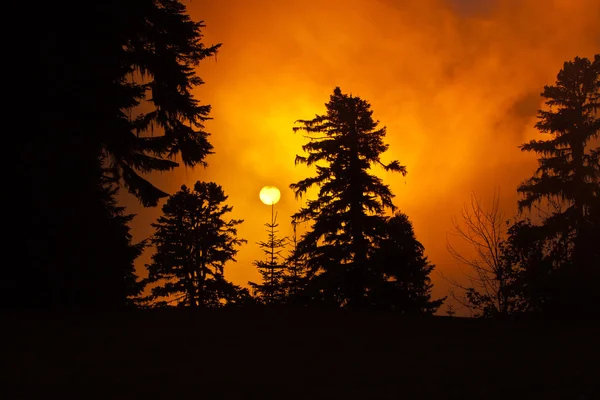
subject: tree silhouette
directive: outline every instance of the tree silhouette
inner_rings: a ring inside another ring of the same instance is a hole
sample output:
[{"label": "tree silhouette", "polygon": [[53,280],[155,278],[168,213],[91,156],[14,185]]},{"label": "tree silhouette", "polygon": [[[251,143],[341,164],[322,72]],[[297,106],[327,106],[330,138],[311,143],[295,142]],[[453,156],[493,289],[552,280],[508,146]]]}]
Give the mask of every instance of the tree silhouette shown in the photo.
[{"label": "tree silhouette", "polygon": [[191,307],[219,307],[222,301],[228,301],[222,293],[231,293],[232,289],[223,277],[224,265],[227,261],[235,261],[236,247],[247,241],[237,238],[237,227],[243,220],[225,220],[223,216],[231,211],[233,207],[223,204],[227,199],[221,186],[214,183],[197,182],[192,190],[183,185],[180,191],[169,197],[163,208],[163,215],[152,226],[156,228],[156,232],[149,242],[157,248],[152,258],[152,263],[147,266],[149,274],[144,283],[150,284],[159,283],[152,288],[147,300],[152,301],[166,297],[168,302],[182,302]]},{"label": "tree silhouette", "polygon": [[552,258],[548,256],[551,246],[546,237],[545,227],[533,224],[530,219],[517,220],[509,227],[506,240],[502,245],[502,260],[511,271],[512,281],[508,288],[514,301],[513,312],[517,313],[526,312],[532,314],[540,314],[556,308],[555,304],[559,288],[553,272],[553,263]]},{"label": "tree silhouette", "polygon": [[286,304],[293,307],[306,305],[306,300],[304,296],[306,293],[307,284],[306,267],[306,259],[297,251],[298,247],[297,223],[293,222],[293,235],[291,239],[292,248],[286,261],[287,266],[284,270],[284,274],[282,278],[283,285],[286,291]]},{"label": "tree silhouette", "polygon": [[370,167],[378,165],[387,171],[395,171],[406,175],[406,169],[397,160],[385,165],[379,157],[389,148],[383,141],[386,131],[385,127],[378,129],[378,122],[373,120],[369,103],[359,98],[343,94],[338,86],[326,105],[327,115],[317,115],[314,119],[297,121],[303,126],[295,127],[294,131],[306,131],[309,142],[302,147],[308,156],[296,156],[296,163],[316,167],[317,175],[290,185],[297,197],[304,196],[311,187],[318,186],[319,191],[317,200],[308,200],[306,205],[293,215],[293,222],[312,221],[312,226],[302,237],[298,244],[298,254],[306,256],[307,271],[313,293],[313,299],[336,306],[361,307],[365,305],[367,289],[373,280],[366,265],[368,249],[378,227],[385,223],[384,208],[394,209],[391,190],[378,177],[369,173]]},{"label": "tree silhouette", "polygon": [[367,295],[370,305],[375,308],[389,310],[404,314],[433,314],[441,305],[445,299],[431,300],[431,293],[432,285],[429,276],[434,268],[425,255],[423,245],[416,239],[412,225],[407,215],[399,212],[386,220],[382,234],[376,237],[370,250],[369,265],[373,269],[374,275],[380,277],[379,281],[369,289]]},{"label": "tree silhouette", "polygon": [[598,305],[600,299],[589,283],[600,277],[600,264],[594,262],[598,257],[599,232],[593,221],[594,210],[597,206],[600,187],[599,147],[592,148],[593,139],[597,139],[600,132],[600,120],[597,113],[600,106],[600,58],[597,54],[593,61],[577,57],[573,61],[565,62],[554,86],[545,86],[542,95],[548,109],[539,110],[536,127],[541,133],[552,136],[546,140],[533,140],[521,146],[522,151],[533,152],[539,156],[539,166],[534,176],[521,184],[517,190],[524,196],[519,202],[519,208],[529,210],[535,205],[545,202],[555,207],[542,220],[543,233],[547,242],[547,255],[552,261],[552,274],[562,289],[556,291],[561,300],[556,299],[562,312],[575,312],[593,304]]},{"label": "tree silhouette", "polygon": [[455,281],[451,281],[456,287],[464,291],[464,295],[457,299],[460,303],[473,311],[476,316],[504,316],[513,311],[515,306],[515,301],[511,288],[514,278],[512,263],[507,263],[504,254],[504,249],[508,234],[508,222],[500,208],[499,193],[495,192],[489,209],[486,209],[476,195],[472,193],[470,203],[463,208],[460,220],[453,219],[453,230],[450,234],[469,247],[474,255],[468,256],[459,250],[449,239],[447,243],[447,248],[452,257],[468,269],[464,273],[469,281],[469,285],[463,285]]},{"label": "tree silhouette", "polygon": [[258,244],[267,257],[267,260],[256,261],[253,263],[258,269],[262,277],[262,283],[248,282],[254,291],[254,295],[261,303],[269,305],[281,304],[285,301],[286,289],[283,282],[286,267],[286,263],[281,254],[287,243],[287,237],[277,237],[279,223],[275,222],[277,217],[274,213],[271,222],[266,224],[268,235],[268,241],[257,242]]},{"label": "tree silhouette", "polygon": [[[191,21],[184,5],[176,0],[162,0],[158,1],[136,0],[121,6],[117,25],[127,27],[123,33],[128,35],[113,44],[122,46],[120,57],[114,58],[121,65],[113,81],[118,85],[114,89],[123,103],[118,105],[119,116],[112,121],[114,125],[103,138],[103,144],[117,173],[131,193],[138,197],[144,205],[156,205],[159,198],[168,196],[138,174],[172,169],[178,165],[171,157],[179,154],[185,166],[206,165],[204,158],[211,153],[212,147],[208,141],[208,133],[204,131],[203,122],[209,119],[210,106],[200,104],[192,95],[191,90],[204,82],[196,75],[195,68],[203,59],[215,55],[220,45],[206,47],[201,43],[203,23]],[[142,113],[133,119],[124,111],[145,102],[145,106],[152,105],[151,111]],[[162,131],[162,135],[157,135],[156,128]],[[114,10],[106,9],[107,13],[113,14]]]},{"label": "tree silhouette", "polygon": [[[29,282],[41,284],[34,289],[30,305],[44,306],[35,302],[47,299],[79,308],[99,308],[112,309],[135,305],[134,298],[142,291],[142,286],[137,281],[134,264],[135,260],[141,253],[146,243],[133,244],[128,224],[134,216],[125,214],[123,207],[117,206],[115,196],[118,191],[118,187],[110,176],[105,176],[100,186],[90,188],[95,190],[89,194],[97,199],[87,204],[86,214],[72,225],[72,231],[59,233],[53,241],[38,240],[39,246],[55,246],[54,256],[67,258],[70,254],[64,254],[70,251],[59,240],[87,231],[89,223],[96,229],[94,235],[83,235],[77,242],[78,247],[70,250],[79,257],[73,263],[49,264],[44,271],[35,271],[45,275],[29,278]],[[70,218],[60,214],[54,218]]]},{"label": "tree silhouette", "polygon": [[[208,118],[210,106],[201,104],[192,95],[191,90],[203,82],[194,70],[201,60],[216,54],[221,44],[207,47],[201,42],[203,23],[191,21],[184,5],[177,0],[133,0],[126,2],[114,1],[94,2],[85,18],[71,18],[69,2],[50,5],[56,18],[43,28],[46,34],[41,37],[42,63],[45,69],[45,94],[50,107],[45,114],[45,130],[58,130],[62,135],[51,139],[63,150],[76,150],[91,161],[102,152],[111,167],[110,171],[146,206],[156,206],[158,199],[168,196],[141,176],[150,172],[171,170],[179,164],[172,159],[178,154],[185,165],[205,164],[204,158],[210,154],[212,149],[203,125]],[[88,133],[82,138],[81,131]],[[80,100],[86,99],[85,106]]]},{"label": "tree silhouette", "polygon": [[[201,41],[203,24],[190,19],[183,4],[175,0],[134,0],[126,2],[111,0],[86,4],[85,16],[73,16],[73,2],[42,3],[31,12],[38,14],[33,28],[39,44],[37,67],[36,95],[43,106],[38,113],[40,126],[17,138],[15,150],[21,160],[19,169],[15,172],[22,201],[15,202],[15,212],[23,216],[12,230],[20,239],[13,249],[21,260],[19,268],[2,274],[0,289],[3,305],[53,306],[84,307],[93,304],[101,306],[100,298],[122,284],[123,275],[113,282],[95,279],[117,264],[129,263],[130,253],[119,250],[120,244],[129,241],[125,228],[111,231],[115,220],[108,208],[104,185],[107,178],[124,186],[146,206],[155,206],[159,198],[168,196],[143,177],[147,172],[173,170],[178,164],[174,158],[180,155],[182,163],[192,166],[203,163],[212,149],[202,125],[211,108],[192,98],[192,89],[203,83],[194,71],[198,62],[215,54],[219,45],[205,47]],[[104,264],[108,254],[124,256],[120,261],[111,258],[111,265]],[[123,235],[118,241],[106,235]],[[19,293],[29,293],[25,300]]]},{"label": "tree silhouette", "polygon": [[[97,306],[115,308],[124,306],[135,307],[137,298],[143,290],[143,284],[137,280],[134,262],[141,254],[146,245],[146,240],[136,244],[132,243],[132,236],[128,224],[135,216],[131,214],[125,215],[125,207],[119,207],[115,199],[119,189],[117,184],[107,177],[102,189],[105,206],[109,216],[107,222],[107,229],[103,237],[106,243],[96,243],[90,246],[98,263],[105,267],[96,271],[96,281],[90,286],[90,290],[98,290],[94,297]],[[105,248],[111,248],[112,252],[106,252]],[[83,295],[78,298],[90,297]],[[99,278],[104,275],[104,279]]]}]

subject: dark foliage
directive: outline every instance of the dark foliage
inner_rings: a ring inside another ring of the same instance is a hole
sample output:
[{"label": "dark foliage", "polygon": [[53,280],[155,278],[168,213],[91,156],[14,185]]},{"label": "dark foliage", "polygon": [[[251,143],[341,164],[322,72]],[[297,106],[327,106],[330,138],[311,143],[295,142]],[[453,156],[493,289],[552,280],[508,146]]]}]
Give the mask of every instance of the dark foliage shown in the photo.
[{"label": "dark foliage", "polygon": [[171,196],[163,207],[163,215],[152,225],[157,231],[149,241],[156,249],[151,264],[147,266],[149,274],[144,283],[153,285],[151,293],[145,301],[154,302],[158,299],[167,299],[157,304],[177,303],[193,307],[219,307],[230,300],[242,302],[244,293],[224,280],[224,266],[227,261],[234,261],[238,246],[246,241],[237,237],[237,227],[243,220],[225,220],[224,215],[232,211],[232,207],[224,204],[227,198],[220,186],[214,183],[197,182],[192,190],[183,185],[180,191]]},{"label": "dark foliage", "polygon": [[431,290],[433,286],[429,277],[434,268],[425,255],[423,245],[416,239],[412,225],[407,215],[399,212],[386,220],[383,233],[374,240],[373,246],[370,250],[369,263],[379,280],[369,291],[367,295],[370,304],[377,309],[389,310],[404,314],[433,314],[443,303],[444,299],[431,300]]},{"label": "dark foliage", "polygon": [[[128,265],[138,248],[124,249],[121,244],[129,241],[125,220],[114,216],[114,183],[124,186],[147,206],[156,205],[159,198],[168,196],[142,176],[151,172],[171,170],[179,164],[172,159],[178,154],[185,165],[203,164],[211,148],[202,124],[211,109],[192,98],[191,89],[203,82],[193,71],[199,61],[214,54],[219,46],[205,47],[201,42],[201,23],[191,21],[183,4],[174,0],[142,0],[85,2],[70,1],[42,2],[33,8],[36,24],[30,36],[38,40],[33,64],[37,67],[35,92],[40,125],[17,137],[15,150],[21,161],[15,178],[21,198],[15,205],[14,211],[22,215],[13,233],[22,241],[13,249],[20,261],[14,267],[4,268],[0,288],[2,306],[88,307],[92,304],[102,306],[107,295],[122,296],[108,303],[127,303],[123,290],[111,290],[124,285],[122,265]],[[104,189],[106,178],[113,182],[113,189]],[[115,229],[116,218],[122,226]],[[138,105],[142,113],[136,116]]]},{"label": "dark foliage", "polygon": [[[369,249],[374,246],[388,223],[384,214],[385,208],[394,210],[393,195],[381,179],[369,172],[372,167],[379,166],[388,171],[395,171],[405,175],[407,170],[397,160],[385,165],[379,157],[389,148],[383,141],[386,131],[385,127],[379,129],[377,121],[373,120],[370,104],[360,98],[341,93],[340,88],[336,88],[327,105],[327,115],[317,115],[313,120],[299,120],[301,126],[293,129],[305,131],[309,140],[302,148],[309,155],[296,157],[296,162],[315,167],[317,174],[290,186],[297,196],[304,196],[314,185],[319,189],[317,199],[308,201],[293,217],[294,222],[310,221],[311,226],[298,243],[295,256],[305,258],[308,283],[306,290],[309,300],[323,306],[359,308],[373,307],[381,282],[386,279],[382,271],[378,271],[369,256]],[[382,307],[390,306],[389,296],[381,295],[387,304]]]},{"label": "dark foliage", "polygon": [[262,283],[249,282],[250,287],[253,289],[253,295],[261,304],[270,305],[281,305],[285,302],[287,291],[284,282],[284,278],[287,266],[284,257],[280,254],[285,248],[289,239],[285,237],[279,237],[277,229],[279,225],[276,221],[276,214],[272,214],[272,221],[266,224],[268,235],[268,240],[257,243],[268,259],[264,260],[255,261],[254,264],[258,269],[262,277]]},{"label": "dark foliage", "polygon": [[301,254],[297,251],[298,246],[297,223],[292,223],[293,229],[293,235],[289,241],[292,246],[291,250],[285,262],[286,266],[282,279],[282,283],[286,292],[285,304],[289,307],[305,307],[309,301],[307,297],[308,292],[307,289],[308,280],[306,268],[306,256]]},{"label": "dark foliage", "polygon": [[298,197],[306,194],[311,187],[317,186],[319,190],[317,200],[307,200],[306,206],[293,215],[293,222],[312,221],[311,229],[298,242],[298,253],[306,256],[307,275],[310,279],[309,289],[314,300],[324,305],[337,306],[364,307],[366,298],[366,292],[373,278],[365,264],[370,242],[385,220],[384,208],[394,209],[391,190],[378,177],[369,173],[370,167],[378,165],[387,170],[406,174],[406,168],[395,161],[385,165],[379,158],[389,147],[383,142],[386,128],[378,128],[378,122],[373,120],[369,103],[357,97],[344,94],[336,87],[326,106],[327,115],[317,115],[314,119],[297,121],[303,126],[295,127],[294,131],[304,130],[308,135],[309,142],[302,147],[308,156],[296,156],[296,163],[316,167],[317,175],[290,185]]},{"label": "dark foliage", "polygon": [[[549,139],[532,141],[521,146],[522,150],[536,153],[539,157],[539,166],[535,175],[519,186],[518,190],[524,197],[518,202],[521,209],[544,206],[549,209],[540,226],[520,225],[513,232],[528,238],[533,234],[539,243],[534,249],[544,249],[536,257],[536,262],[522,265],[526,276],[537,281],[534,286],[543,292],[528,298],[529,302],[543,308],[546,313],[578,315],[584,313],[598,313],[600,298],[595,287],[600,277],[599,249],[600,233],[597,221],[600,180],[599,148],[594,145],[600,134],[600,119],[597,112],[600,107],[600,56],[596,55],[593,61],[578,57],[566,63],[557,76],[556,85],[545,87],[542,96],[546,101],[547,109],[539,111],[536,127],[542,134],[551,135]],[[531,291],[525,290],[527,296],[534,295]],[[518,237],[513,240],[519,242],[524,240]]]},{"label": "dark foliage", "polygon": [[512,283],[509,287],[512,297],[516,299],[512,313],[520,313],[525,312],[535,314],[541,314],[550,307],[551,303],[558,293],[557,282],[553,274],[552,258],[548,256],[551,244],[547,242],[543,226],[534,225],[530,219],[517,221],[509,227],[507,239],[502,245],[502,262],[510,266]]}]

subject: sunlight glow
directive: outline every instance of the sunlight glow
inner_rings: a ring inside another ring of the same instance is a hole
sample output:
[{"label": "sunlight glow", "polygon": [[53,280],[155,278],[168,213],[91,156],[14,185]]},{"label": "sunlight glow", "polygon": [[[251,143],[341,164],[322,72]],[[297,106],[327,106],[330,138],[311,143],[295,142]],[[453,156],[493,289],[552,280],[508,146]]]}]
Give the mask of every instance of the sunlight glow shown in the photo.
[{"label": "sunlight glow", "polygon": [[269,205],[273,205],[277,203],[279,201],[280,197],[280,193],[279,189],[273,186],[266,186],[261,189],[261,190],[259,195],[260,199],[264,204]]}]

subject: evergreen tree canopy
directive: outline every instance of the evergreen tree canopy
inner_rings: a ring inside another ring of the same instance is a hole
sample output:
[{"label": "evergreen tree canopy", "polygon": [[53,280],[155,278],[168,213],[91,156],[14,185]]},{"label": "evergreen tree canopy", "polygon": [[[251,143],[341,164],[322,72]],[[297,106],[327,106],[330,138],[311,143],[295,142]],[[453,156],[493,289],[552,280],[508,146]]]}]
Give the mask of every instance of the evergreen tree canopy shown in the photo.
[{"label": "evergreen tree canopy", "polygon": [[[125,2],[113,0],[93,3],[85,18],[73,18],[69,10],[72,4],[63,2],[49,4],[59,20],[53,20],[41,40],[43,65],[46,73],[45,102],[51,107],[45,112],[46,126],[61,135],[53,138],[64,152],[64,146],[82,146],[95,154],[100,150],[107,154],[112,171],[145,206],[155,206],[159,198],[168,196],[140,175],[156,171],[168,171],[179,165],[171,159],[178,154],[185,165],[192,166],[205,163],[204,159],[212,149],[203,125],[210,111],[210,106],[201,104],[192,96],[191,89],[203,83],[194,68],[205,58],[215,55],[220,45],[206,47],[201,43],[203,23],[191,21],[184,5],[179,0],[133,0]],[[134,116],[138,105],[142,112]]]},{"label": "evergreen tree canopy", "polygon": [[[552,207],[539,227],[523,225],[513,234],[521,234],[531,229],[539,239],[542,235],[545,261],[535,265],[543,265],[546,270],[537,275],[538,294],[544,301],[529,299],[529,303],[546,305],[545,310],[567,314],[575,314],[598,309],[600,298],[595,287],[600,276],[599,250],[600,234],[597,223],[598,198],[600,194],[600,171],[598,139],[600,132],[600,120],[598,113],[600,106],[600,56],[596,55],[593,61],[577,57],[572,61],[566,62],[558,74],[555,85],[545,87],[542,95],[548,108],[539,111],[536,127],[542,134],[551,136],[545,140],[533,140],[521,146],[521,150],[536,153],[539,157],[539,166],[534,176],[521,184],[517,190],[524,195],[519,202],[520,209],[527,209],[544,201]],[[534,265],[522,265],[526,275],[531,279]]]},{"label": "evergreen tree canopy", "polygon": [[257,242],[263,252],[267,256],[267,260],[256,261],[253,263],[258,269],[262,277],[262,283],[249,282],[250,286],[254,289],[254,295],[261,303],[269,305],[283,304],[286,294],[286,290],[284,282],[285,271],[287,267],[285,260],[281,254],[287,243],[287,237],[279,237],[277,229],[279,225],[276,221],[276,215],[274,214],[271,222],[266,224],[268,235],[268,241]]},{"label": "evergreen tree canopy", "polygon": [[[192,95],[192,89],[203,83],[194,70],[200,61],[215,54],[220,45],[205,47],[201,41],[202,22],[191,21],[183,4],[175,0],[109,1],[83,3],[72,1],[43,2],[34,6],[34,37],[38,40],[33,63],[38,68],[35,92],[40,124],[17,137],[16,149],[21,161],[15,175],[22,201],[16,201],[15,212],[22,216],[13,230],[20,239],[13,251],[20,261],[18,268],[4,270],[0,282],[0,297],[2,306],[65,307],[125,303],[127,298],[108,300],[106,296],[124,295],[123,291],[114,289],[124,284],[122,277],[130,273],[131,254],[138,252],[133,244],[129,251],[119,246],[130,241],[126,226],[130,217],[115,219],[114,199],[116,186],[124,186],[146,206],[156,206],[159,198],[168,196],[142,176],[149,172],[171,170],[177,166],[176,156],[186,165],[203,165],[212,148],[203,126],[210,110],[210,106],[200,104]],[[117,219],[122,228],[114,228]]]},{"label": "evergreen tree canopy", "polygon": [[368,250],[378,229],[385,223],[384,208],[395,209],[392,200],[393,196],[388,186],[378,177],[368,172],[374,166],[380,166],[387,171],[396,171],[406,175],[406,169],[397,160],[385,165],[379,157],[389,148],[383,141],[386,132],[385,127],[379,129],[377,121],[373,120],[369,102],[343,93],[337,87],[326,106],[328,112],[324,115],[317,115],[313,120],[299,120],[300,126],[293,131],[303,130],[308,134],[309,142],[302,147],[308,156],[296,156],[296,164],[315,166],[317,175],[290,185],[297,197],[304,195],[312,186],[319,186],[318,199],[308,201],[293,217],[293,222],[312,221],[312,226],[298,243],[297,253],[306,256],[308,274],[311,278],[315,297],[333,305],[364,306],[367,287],[372,279],[365,264]]},{"label": "evergreen tree canopy", "polygon": [[599,170],[598,148],[590,149],[591,140],[598,137],[600,130],[600,120],[596,112],[600,107],[600,59],[597,55],[594,61],[577,57],[574,61],[566,62],[558,75],[555,86],[545,86],[542,96],[549,109],[538,111],[538,120],[536,127],[539,131],[552,137],[546,140],[533,140],[521,146],[522,151],[534,152],[539,155],[539,165],[535,176],[522,183],[517,190],[525,196],[519,202],[519,208],[531,208],[532,204],[544,199],[558,202],[566,205],[566,209],[550,218],[544,223],[550,228],[556,231],[563,230],[569,226],[575,229],[583,225],[593,202],[598,195],[600,178]]},{"label": "evergreen tree canopy", "polygon": [[153,225],[157,231],[150,241],[156,248],[151,264],[147,266],[149,274],[146,283],[160,283],[151,289],[151,294],[148,299],[152,301],[161,298],[167,298],[169,302],[180,301],[192,307],[208,306],[215,307],[220,305],[223,300],[227,301],[223,294],[231,291],[231,287],[224,279],[224,266],[227,261],[234,261],[238,246],[247,241],[237,238],[237,227],[243,220],[227,220],[223,217],[233,209],[224,203],[227,199],[221,186],[214,183],[197,182],[192,190],[183,185],[180,191],[169,197],[163,208],[163,215]]},{"label": "evergreen tree canopy", "polygon": [[[106,244],[90,243],[87,249],[95,259],[98,264],[106,266],[92,271],[94,273],[93,280],[86,288],[93,293],[93,301],[97,307],[119,308],[124,305],[131,307],[136,304],[135,299],[143,290],[143,285],[138,281],[134,262],[141,254],[146,245],[145,241],[136,244],[132,244],[132,236],[128,225],[135,215],[125,213],[125,208],[118,206],[115,197],[118,192],[118,185],[110,178],[106,178],[106,182],[100,189],[104,205],[103,209],[108,215],[108,219],[102,218],[96,227],[106,225],[105,231],[101,232]],[[82,293],[76,298],[81,299],[90,298],[90,293]],[[106,248],[111,248],[110,252],[105,251]],[[79,290],[86,290],[84,286]],[[68,289],[63,293],[69,293]]]},{"label": "evergreen tree canopy", "polygon": [[374,308],[390,310],[406,314],[432,314],[443,304],[444,298],[431,301],[431,290],[433,286],[429,277],[434,268],[425,255],[423,245],[416,239],[412,224],[406,214],[398,212],[393,216],[387,219],[382,234],[377,236],[370,251],[370,264],[380,280],[368,293],[370,303]]},{"label": "evergreen tree canopy", "polygon": [[548,241],[543,226],[534,225],[529,219],[517,221],[510,226],[507,239],[502,245],[502,260],[511,272],[511,284],[509,289],[514,299],[514,306],[511,312],[516,313],[520,312],[537,313],[542,313],[554,307],[552,303],[556,297],[556,293],[559,288],[555,286],[557,282],[553,275],[552,257],[548,256],[552,247]]}]

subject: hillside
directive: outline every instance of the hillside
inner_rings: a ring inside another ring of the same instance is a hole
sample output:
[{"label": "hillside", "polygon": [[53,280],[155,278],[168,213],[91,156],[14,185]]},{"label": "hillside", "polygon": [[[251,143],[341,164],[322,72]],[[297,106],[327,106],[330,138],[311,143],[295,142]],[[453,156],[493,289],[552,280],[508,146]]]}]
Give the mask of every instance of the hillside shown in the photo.
[{"label": "hillside", "polygon": [[210,399],[421,399],[425,398],[496,399],[592,399],[598,393],[600,324],[590,322],[491,322],[441,317],[410,319],[389,315],[340,312],[243,312],[239,310],[192,313],[178,310],[114,315],[4,315],[3,388],[10,393],[4,399],[52,398],[93,399],[201,398]]}]

